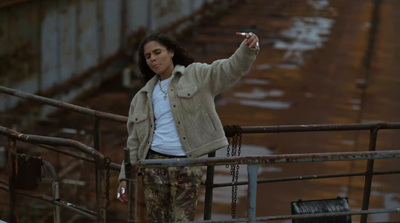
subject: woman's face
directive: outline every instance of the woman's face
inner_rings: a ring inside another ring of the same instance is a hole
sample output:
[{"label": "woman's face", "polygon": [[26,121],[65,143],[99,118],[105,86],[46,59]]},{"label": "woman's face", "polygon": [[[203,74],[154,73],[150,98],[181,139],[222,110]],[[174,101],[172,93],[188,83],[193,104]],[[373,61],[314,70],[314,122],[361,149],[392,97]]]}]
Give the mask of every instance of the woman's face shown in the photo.
[{"label": "woman's face", "polygon": [[144,47],[144,54],[146,61],[147,65],[149,66],[151,70],[160,76],[161,80],[168,78],[172,73],[174,67],[172,59],[174,55],[174,53],[172,50],[168,50],[165,46],[156,41],[151,41],[147,43],[146,43]]}]

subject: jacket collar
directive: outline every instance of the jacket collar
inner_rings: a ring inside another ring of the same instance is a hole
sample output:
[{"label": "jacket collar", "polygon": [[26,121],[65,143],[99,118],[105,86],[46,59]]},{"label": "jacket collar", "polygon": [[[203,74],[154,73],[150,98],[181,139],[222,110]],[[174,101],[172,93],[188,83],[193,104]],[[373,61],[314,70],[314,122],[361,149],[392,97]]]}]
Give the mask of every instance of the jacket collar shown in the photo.
[{"label": "jacket collar", "polygon": [[[158,76],[156,75],[151,79],[150,79],[142,89],[141,92],[143,93],[147,93],[152,92],[154,88],[158,81]],[[180,74],[180,75],[184,75],[185,67],[181,65],[176,65],[174,68],[174,69],[171,76],[172,79],[176,76]]]}]

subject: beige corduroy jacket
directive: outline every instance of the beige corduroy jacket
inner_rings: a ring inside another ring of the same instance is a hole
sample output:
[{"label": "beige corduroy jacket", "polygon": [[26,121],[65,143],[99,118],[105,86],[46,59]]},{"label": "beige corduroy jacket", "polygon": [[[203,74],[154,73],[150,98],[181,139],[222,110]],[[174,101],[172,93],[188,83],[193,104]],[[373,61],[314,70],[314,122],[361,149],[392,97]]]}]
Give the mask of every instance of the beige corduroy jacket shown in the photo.
[{"label": "beige corduroy jacket", "polygon": [[[230,58],[215,61],[211,64],[197,63],[191,64],[185,68],[184,66],[176,65],[173,71],[169,85],[168,92],[171,110],[182,145],[187,156],[191,158],[195,158],[219,149],[226,147],[228,143],[224,133],[223,126],[216,112],[214,101],[215,96],[234,85],[249,69],[256,58],[258,50],[248,48],[243,41],[240,46]],[[139,160],[145,159],[153,139],[154,127],[154,115],[151,95],[158,80],[155,75],[134,97],[131,102],[127,127],[128,132],[127,147],[130,151],[130,158],[132,165]],[[119,180],[126,180],[124,164],[122,164]]]}]

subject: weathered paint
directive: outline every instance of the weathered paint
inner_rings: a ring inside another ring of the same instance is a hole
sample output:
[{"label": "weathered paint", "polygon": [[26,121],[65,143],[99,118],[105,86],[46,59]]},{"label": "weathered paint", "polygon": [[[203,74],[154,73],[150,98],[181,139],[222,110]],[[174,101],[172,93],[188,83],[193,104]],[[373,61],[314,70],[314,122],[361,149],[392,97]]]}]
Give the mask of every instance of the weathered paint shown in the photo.
[{"label": "weathered paint", "polygon": [[58,20],[59,42],[59,67],[60,81],[65,81],[72,77],[74,73],[77,73],[77,69],[76,52],[77,48],[76,39],[77,26],[76,17],[76,5],[72,2],[63,1],[59,1],[59,16]]},{"label": "weathered paint", "polygon": [[[40,53],[39,32],[38,28],[40,23],[39,19],[38,6],[31,2],[26,2],[25,4],[13,5],[9,7],[0,9],[0,85],[11,86],[19,85],[19,89],[30,92],[35,92],[38,88],[38,83],[37,79],[32,79],[32,76],[36,76],[39,72],[39,64],[40,60],[38,56]],[[0,96],[0,111],[2,107],[11,107],[16,105],[18,101],[14,99]]]},{"label": "weathered paint", "polygon": [[[214,1],[176,0],[79,0],[74,1],[56,0],[40,0],[38,1],[21,1],[0,8],[0,85],[24,91],[29,93],[44,92],[85,73],[103,64],[122,50],[130,51],[128,41],[134,33],[143,28],[149,31],[155,31],[194,13],[206,3]],[[51,96],[63,100],[70,100],[81,92],[98,84],[103,79],[119,71],[107,68],[93,73],[68,89],[56,96]],[[18,100],[0,94],[0,111],[11,109],[17,105]],[[123,69],[127,62],[107,65],[113,67],[119,66],[119,70]]]}]

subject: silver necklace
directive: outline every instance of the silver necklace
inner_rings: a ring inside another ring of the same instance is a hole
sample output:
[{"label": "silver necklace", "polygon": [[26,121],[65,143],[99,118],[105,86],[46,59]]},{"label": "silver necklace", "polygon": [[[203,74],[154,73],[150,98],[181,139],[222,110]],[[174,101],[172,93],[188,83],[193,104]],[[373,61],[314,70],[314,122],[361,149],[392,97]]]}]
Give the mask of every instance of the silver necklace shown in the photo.
[{"label": "silver necklace", "polygon": [[160,78],[159,83],[159,85],[160,89],[164,95],[163,97],[165,101],[167,97],[169,83],[171,79],[170,78],[168,82],[167,89],[165,91],[162,89],[161,80]]}]

